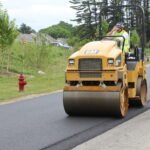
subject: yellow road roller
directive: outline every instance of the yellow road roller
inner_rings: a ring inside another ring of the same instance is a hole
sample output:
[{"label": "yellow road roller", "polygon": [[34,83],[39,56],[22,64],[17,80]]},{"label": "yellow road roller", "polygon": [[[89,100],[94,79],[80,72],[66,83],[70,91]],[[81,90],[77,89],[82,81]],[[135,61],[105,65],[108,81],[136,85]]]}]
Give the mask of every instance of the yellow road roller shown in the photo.
[{"label": "yellow road roller", "polygon": [[[144,22],[144,10],[139,6],[124,6],[127,7],[136,7],[141,11],[142,15],[142,33],[141,44],[142,48],[134,47],[134,51],[126,53],[123,52],[124,46],[124,42],[122,42],[122,46],[119,45],[121,44],[112,37],[108,39],[106,35],[102,40],[90,42],[84,45],[81,49],[70,56],[68,60],[68,63],[65,74],[66,78],[66,83],[63,90],[63,101],[65,112],[69,115],[97,115],[95,116],[108,115],[119,116],[123,117],[127,114],[129,105],[129,101],[133,101],[137,104],[141,106],[145,105],[147,101],[147,93],[146,70],[144,64],[145,29]],[[123,6],[115,6],[118,7],[125,7]]]}]

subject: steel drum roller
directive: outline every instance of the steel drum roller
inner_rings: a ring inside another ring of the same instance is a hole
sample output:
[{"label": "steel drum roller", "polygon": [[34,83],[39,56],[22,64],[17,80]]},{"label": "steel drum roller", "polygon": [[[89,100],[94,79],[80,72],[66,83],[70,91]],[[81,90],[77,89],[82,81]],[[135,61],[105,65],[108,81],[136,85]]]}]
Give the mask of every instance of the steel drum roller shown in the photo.
[{"label": "steel drum roller", "polygon": [[97,92],[79,91],[64,91],[63,96],[63,98],[64,108],[67,114],[72,115],[112,115],[119,116],[121,115],[120,108],[120,92]]}]

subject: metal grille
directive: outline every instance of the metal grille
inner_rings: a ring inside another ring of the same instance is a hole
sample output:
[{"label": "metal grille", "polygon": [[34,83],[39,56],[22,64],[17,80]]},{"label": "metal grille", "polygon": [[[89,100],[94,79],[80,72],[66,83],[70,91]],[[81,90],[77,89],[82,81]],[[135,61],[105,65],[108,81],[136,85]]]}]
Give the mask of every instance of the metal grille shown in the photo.
[{"label": "metal grille", "polygon": [[79,70],[84,71],[91,71],[102,70],[102,60],[98,58],[99,59],[95,58],[86,58],[82,59],[79,59]]},{"label": "metal grille", "polygon": [[101,72],[80,72],[80,78],[101,78]]}]

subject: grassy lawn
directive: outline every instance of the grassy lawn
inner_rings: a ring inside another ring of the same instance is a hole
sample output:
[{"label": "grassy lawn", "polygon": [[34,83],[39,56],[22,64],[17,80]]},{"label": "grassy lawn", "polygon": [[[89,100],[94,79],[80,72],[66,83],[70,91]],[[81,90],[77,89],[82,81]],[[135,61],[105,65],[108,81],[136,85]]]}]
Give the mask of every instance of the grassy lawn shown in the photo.
[{"label": "grassy lawn", "polygon": [[[41,54],[41,50],[42,48],[41,46],[37,47],[37,45],[34,45],[30,43],[24,48],[25,50],[24,55],[23,53],[21,45],[18,43],[13,44],[12,58],[10,72],[12,72],[16,74],[15,76],[4,76],[0,75],[0,102],[10,101],[10,99],[20,97],[27,95],[33,94],[46,93],[62,89],[64,85],[65,77],[65,73],[64,71],[66,67],[67,59],[73,52],[73,50],[68,50],[56,47],[43,47],[46,49],[45,53]],[[26,79],[28,83],[25,87],[25,91],[23,92],[18,92],[18,75],[23,72],[24,72]],[[37,71],[41,70],[45,72],[45,75],[39,75]],[[22,63],[23,61],[19,58],[22,58],[24,56],[24,64]],[[39,56],[37,52],[39,50],[40,54]],[[43,55],[43,57],[40,57],[40,55]]]},{"label": "grassy lawn", "polygon": [[61,64],[57,65],[57,68],[50,69],[48,72],[47,70],[45,75],[37,75],[32,78],[33,77],[27,76],[26,75],[26,80],[28,83],[25,87],[25,91],[23,92],[18,92],[18,78],[17,76],[13,77],[4,76],[0,76],[0,102],[3,102],[8,100],[9,99],[19,97],[26,95],[28,95],[38,93],[44,93],[54,91],[60,89],[62,89],[64,84],[64,68],[65,68],[64,64]]}]

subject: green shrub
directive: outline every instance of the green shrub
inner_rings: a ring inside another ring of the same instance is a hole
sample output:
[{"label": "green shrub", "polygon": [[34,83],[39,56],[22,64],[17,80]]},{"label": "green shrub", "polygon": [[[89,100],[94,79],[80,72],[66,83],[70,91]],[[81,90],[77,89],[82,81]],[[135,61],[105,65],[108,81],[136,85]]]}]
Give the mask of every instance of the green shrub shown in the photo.
[{"label": "green shrub", "polygon": [[135,46],[139,46],[140,44],[140,37],[137,31],[135,30],[134,29],[131,33],[131,37],[130,38],[131,44]]}]

